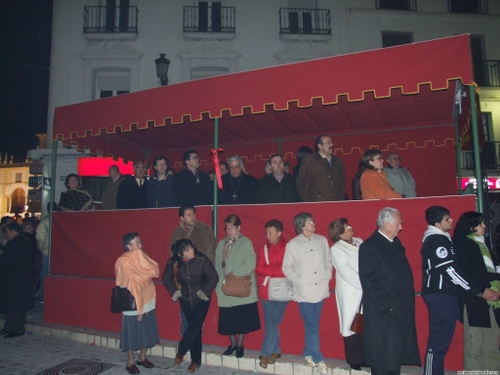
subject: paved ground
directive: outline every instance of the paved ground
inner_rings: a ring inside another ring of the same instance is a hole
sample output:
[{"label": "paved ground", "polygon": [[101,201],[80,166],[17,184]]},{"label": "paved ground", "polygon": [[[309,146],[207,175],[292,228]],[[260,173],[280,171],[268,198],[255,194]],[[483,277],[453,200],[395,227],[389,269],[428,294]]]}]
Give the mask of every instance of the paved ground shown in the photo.
[{"label": "paved ground", "polygon": [[[95,374],[112,375],[121,375],[128,374],[125,370],[126,354],[117,349],[113,349],[86,344],[65,339],[46,336],[40,334],[32,333],[18,338],[10,339],[0,339],[0,355],[2,359],[0,363],[0,375],[46,375],[72,374],[91,375]],[[175,366],[172,359],[155,356],[147,356],[151,361],[159,367],[151,369],[146,369],[139,367],[141,374],[149,375],[170,374],[185,374],[189,362],[185,362],[180,366]],[[244,371],[204,365],[194,373],[196,374],[219,375],[234,375],[238,374],[245,375],[255,374],[255,371]]]},{"label": "paved ground", "polygon": [[[117,334],[106,332],[86,330],[77,327],[53,326],[43,323],[43,306],[27,311],[27,333],[23,336],[11,339],[0,338],[0,375],[125,375],[126,354],[117,349],[118,345]],[[265,370],[258,367],[258,351],[245,351],[245,357],[239,360],[234,357],[227,357],[220,354],[225,348],[206,345],[204,349],[204,364],[194,373],[208,375],[249,375],[259,373],[274,373],[284,375],[318,375],[317,370],[306,366],[300,356],[285,355],[274,365]],[[188,358],[181,366],[175,366],[173,359],[177,342],[160,342],[147,357],[158,367],[151,369],[139,368],[142,375],[185,374],[190,362]],[[369,375],[369,368],[362,371],[351,371],[344,360],[326,359],[325,361],[330,368],[328,375]],[[422,375],[422,369],[413,366],[403,366],[402,375]],[[3,326],[3,316],[0,315],[0,326]],[[447,371],[446,375],[456,374],[456,372]]]}]

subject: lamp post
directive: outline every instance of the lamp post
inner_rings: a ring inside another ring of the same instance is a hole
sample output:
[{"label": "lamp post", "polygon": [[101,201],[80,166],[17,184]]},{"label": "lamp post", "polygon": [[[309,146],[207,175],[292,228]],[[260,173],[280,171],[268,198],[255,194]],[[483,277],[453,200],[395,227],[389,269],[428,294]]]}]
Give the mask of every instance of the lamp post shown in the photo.
[{"label": "lamp post", "polygon": [[160,80],[162,86],[167,85],[168,85],[168,71],[170,63],[170,60],[166,59],[164,53],[160,53],[160,57],[159,58],[155,60],[157,76]]}]

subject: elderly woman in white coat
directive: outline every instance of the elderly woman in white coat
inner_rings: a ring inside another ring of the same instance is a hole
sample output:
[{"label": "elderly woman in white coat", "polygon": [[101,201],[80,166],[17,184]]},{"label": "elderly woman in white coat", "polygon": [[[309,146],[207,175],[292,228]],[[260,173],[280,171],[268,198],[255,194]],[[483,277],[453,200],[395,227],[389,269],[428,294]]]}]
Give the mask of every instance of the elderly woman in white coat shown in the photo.
[{"label": "elderly woman in white coat", "polygon": [[360,309],[360,305],[362,297],[362,289],[358,271],[358,254],[359,246],[363,241],[359,238],[353,238],[353,231],[346,218],[340,218],[331,222],[328,228],[329,236],[334,244],[331,248],[332,259],[333,265],[336,270],[336,285],[335,292],[340,325],[340,331],[344,339],[345,352],[346,360],[352,369],[361,370],[361,366],[365,366],[363,353],[364,349],[363,344],[363,335],[354,333],[350,328],[356,313]]}]

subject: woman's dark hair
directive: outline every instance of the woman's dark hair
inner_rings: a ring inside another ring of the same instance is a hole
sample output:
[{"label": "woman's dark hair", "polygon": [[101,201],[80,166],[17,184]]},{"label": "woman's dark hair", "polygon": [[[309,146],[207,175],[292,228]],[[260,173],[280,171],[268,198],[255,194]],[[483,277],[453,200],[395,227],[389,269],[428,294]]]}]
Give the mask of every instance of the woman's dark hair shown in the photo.
[{"label": "woman's dark hair", "polygon": [[280,221],[276,219],[272,219],[265,224],[265,228],[268,229],[266,228],[272,227],[276,228],[277,231],[283,231],[283,223]]},{"label": "woman's dark hair", "polygon": [[197,250],[189,239],[179,239],[173,244],[171,248],[173,255],[173,260],[179,264],[177,265],[180,265],[182,261],[183,254],[187,247],[192,246],[196,253]]},{"label": "woman's dark hair", "polygon": [[462,236],[466,236],[470,234],[475,232],[474,230],[477,226],[483,222],[483,214],[478,212],[470,211],[471,212],[466,212],[462,214],[457,223],[454,232],[453,238],[454,240]]},{"label": "woman's dark hair", "polygon": [[428,224],[433,226],[437,223],[441,223],[445,215],[450,215],[450,211],[446,208],[441,206],[431,206],[425,211],[426,219],[426,220]]},{"label": "woman's dark hair", "polygon": [[125,252],[129,251],[127,246],[135,237],[139,237],[139,234],[136,232],[128,232],[130,233],[126,233],[122,238],[122,240],[124,247]]},{"label": "woman's dark hair", "polygon": [[81,180],[79,175],[72,173],[71,173],[66,176],[65,183],[64,182],[65,187],[69,190],[70,189],[68,183],[71,178],[74,177],[77,179],[78,183],[78,188],[82,187],[81,186]]},{"label": "woman's dark hair", "polygon": [[313,150],[310,147],[306,146],[301,146],[297,151],[296,158],[299,165],[304,159],[306,157],[309,155],[313,154]]},{"label": "woman's dark hair", "polygon": [[371,149],[366,151],[365,151],[362,156],[359,168],[360,173],[361,175],[364,171],[368,169],[375,170],[375,169],[369,162],[374,160],[375,157],[383,155],[381,151],[377,149]]},{"label": "woman's dark hair", "polygon": [[344,234],[345,230],[345,226],[348,224],[348,220],[345,218],[338,218],[340,219],[336,219],[329,224],[328,229],[329,236],[331,240],[335,243],[341,239],[341,235]]},{"label": "woman's dark hair", "polygon": [[15,222],[11,223],[6,225],[6,229],[7,229],[12,232],[13,231],[19,234],[23,231],[22,230],[21,225]]}]

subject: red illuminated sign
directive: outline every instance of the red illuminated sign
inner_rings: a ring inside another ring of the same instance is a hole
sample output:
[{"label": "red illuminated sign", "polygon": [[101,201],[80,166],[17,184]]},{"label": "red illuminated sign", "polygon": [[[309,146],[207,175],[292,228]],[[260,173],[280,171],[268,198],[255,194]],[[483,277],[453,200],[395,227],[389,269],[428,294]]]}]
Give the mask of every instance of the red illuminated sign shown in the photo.
[{"label": "red illuminated sign", "polygon": [[[500,190],[500,177],[489,177],[488,179],[487,177],[488,183],[488,189],[491,190]],[[463,191],[467,186],[468,184],[472,183],[474,186],[474,190],[477,190],[477,183],[476,178],[472,177],[467,177],[462,179],[461,183]]]},{"label": "red illuminated sign", "polygon": [[117,161],[111,158],[95,157],[82,157],[78,159],[78,176],[86,176],[103,177],[108,176],[108,171],[109,167],[113,165],[117,165],[122,175],[123,174],[133,174],[133,163],[124,164],[122,158]]}]

